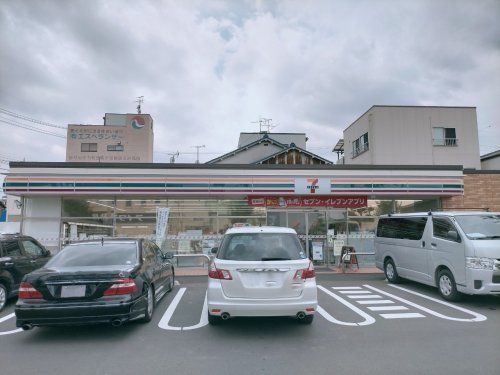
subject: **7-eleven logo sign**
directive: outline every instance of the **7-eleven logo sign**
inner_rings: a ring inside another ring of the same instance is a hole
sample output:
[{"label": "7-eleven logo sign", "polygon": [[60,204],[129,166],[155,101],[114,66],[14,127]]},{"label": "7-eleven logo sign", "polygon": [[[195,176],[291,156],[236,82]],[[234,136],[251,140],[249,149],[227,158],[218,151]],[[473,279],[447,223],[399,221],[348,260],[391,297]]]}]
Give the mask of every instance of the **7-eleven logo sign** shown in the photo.
[{"label": "7-eleven logo sign", "polygon": [[312,194],[316,193],[316,190],[319,189],[318,180],[318,178],[308,178],[307,181],[307,188],[310,192]]}]

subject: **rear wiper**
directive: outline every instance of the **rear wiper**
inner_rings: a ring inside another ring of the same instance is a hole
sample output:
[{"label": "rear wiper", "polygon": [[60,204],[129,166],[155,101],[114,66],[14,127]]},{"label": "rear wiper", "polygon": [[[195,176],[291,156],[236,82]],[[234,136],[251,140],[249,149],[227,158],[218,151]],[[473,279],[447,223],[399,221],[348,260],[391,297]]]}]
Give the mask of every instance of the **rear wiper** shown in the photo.
[{"label": "rear wiper", "polygon": [[291,258],[274,257],[265,257],[260,259],[262,260],[260,261],[276,261],[287,260],[291,260]]}]

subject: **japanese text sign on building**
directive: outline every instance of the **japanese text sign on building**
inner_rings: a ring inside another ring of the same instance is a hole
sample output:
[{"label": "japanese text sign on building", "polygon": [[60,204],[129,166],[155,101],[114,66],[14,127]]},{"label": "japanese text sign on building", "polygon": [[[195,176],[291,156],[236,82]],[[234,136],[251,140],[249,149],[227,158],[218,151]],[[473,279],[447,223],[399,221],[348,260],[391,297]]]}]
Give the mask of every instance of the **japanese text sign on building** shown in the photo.
[{"label": "japanese text sign on building", "polygon": [[287,196],[248,196],[248,206],[273,207],[321,207],[344,208],[348,208],[367,207],[367,196]]}]

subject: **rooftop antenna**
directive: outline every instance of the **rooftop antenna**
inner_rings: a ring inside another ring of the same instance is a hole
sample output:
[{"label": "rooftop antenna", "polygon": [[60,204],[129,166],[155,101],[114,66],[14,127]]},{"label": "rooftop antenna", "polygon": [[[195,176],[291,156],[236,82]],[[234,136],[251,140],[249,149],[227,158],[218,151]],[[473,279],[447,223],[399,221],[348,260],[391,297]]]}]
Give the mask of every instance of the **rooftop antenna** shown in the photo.
[{"label": "rooftop antenna", "polygon": [[[262,133],[270,133],[270,130],[276,127],[277,125],[272,124],[272,120],[273,119],[260,117],[258,121],[254,121],[251,123],[258,123],[259,125],[259,132]],[[267,131],[266,129],[267,127]]]},{"label": "rooftop antenna", "polygon": [[179,156],[180,154],[178,150],[174,153],[167,153],[167,155],[170,155],[170,163],[175,163],[175,158]]},{"label": "rooftop antenna", "polygon": [[199,164],[199,152],[200,148],[204,148],[207,146],[203,145],[196,145],[194,146],[190,146],[197,149],[197,155],[196,164]]},{"label": "rooftop antenna", "polygon": [[136,98],[135,102],[137,102],[138,103],[137,108],[137,113],[140,114],[141,114],[141,105],[144,101],[144,96],[140,96]]}]

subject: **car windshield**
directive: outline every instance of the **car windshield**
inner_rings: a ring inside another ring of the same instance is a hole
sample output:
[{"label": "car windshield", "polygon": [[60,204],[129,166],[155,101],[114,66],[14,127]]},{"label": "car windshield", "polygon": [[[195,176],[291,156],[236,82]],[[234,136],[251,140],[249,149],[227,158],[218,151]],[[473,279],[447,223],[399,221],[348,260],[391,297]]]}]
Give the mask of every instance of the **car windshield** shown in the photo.
[{"label": "car windshield", "polygon": [[496,214],[484,214],[480,215],[472,215],[456,216],[455,218],[458,223],[469,239],[480,240],[485,240],[489,239],[500,240],[500,215]]},{"label": "car windshield", "polygon": [[296,235],[291,233],[239,233],[227,235],[224,239],[218,255],[218,259],[231,260],[258,261],[289,260],[294,260],[307,258]]},{"label": "car windshield", "polygon": [[136,243],[128,242],[116,242],[100,244],[102,243],[85,243],[69,245],[56,255],[47,263],[46,267],[84,267],[121,265],[135,265],[138,261],[138,252]]}]

